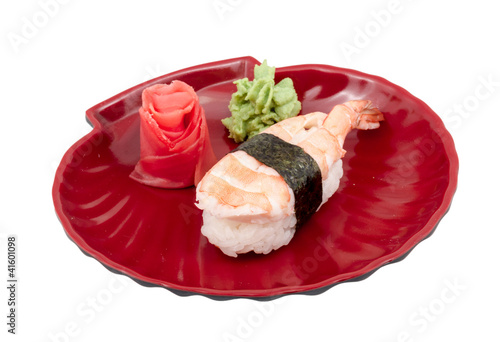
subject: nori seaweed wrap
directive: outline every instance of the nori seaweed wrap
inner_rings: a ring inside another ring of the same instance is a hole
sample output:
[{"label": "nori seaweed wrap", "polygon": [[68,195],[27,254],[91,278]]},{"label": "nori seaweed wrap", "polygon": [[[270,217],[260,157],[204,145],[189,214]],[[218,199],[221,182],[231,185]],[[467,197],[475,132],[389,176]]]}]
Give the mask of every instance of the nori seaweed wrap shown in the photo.
[{"label": "nori seaweed wrap", "polygon": [[242,150],[267,166],[272,168],[278,172],[293,191],[295,199],[295,213],[297,220],[296,228],[302,226],[318,208],[322,201],[322,180],[320,168],[314,159],[300,147],[287,142],[274,135],[265,133],[261,133],[253,137],[242,144],[231,152]]}]

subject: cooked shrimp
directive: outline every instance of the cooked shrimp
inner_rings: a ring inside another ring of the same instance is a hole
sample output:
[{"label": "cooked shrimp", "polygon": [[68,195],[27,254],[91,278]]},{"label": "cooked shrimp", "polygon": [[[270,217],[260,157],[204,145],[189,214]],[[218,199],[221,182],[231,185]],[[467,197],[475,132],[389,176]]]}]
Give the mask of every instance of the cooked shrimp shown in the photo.
[{"label": "cooked shrimp", "polygon": [[327,178],[329,169],[334,163],[345,155],[346,151],[342,148],[345,138],[350,131],[355,128],[366,130],[378,128],[383,119],[383,114],[367,100],[354,100],[335,106],[328,115],[320,112],[316,112],[292,118],[279,122],[263,132],[275,135],[286,141],[301,147],[316,161],[321,171],[323,180]]},{"label": "cooked shrimp", "polygon": [[273,169],[261,163],[243,151],[238,151],[226,155],[208,172],[197,187],[197,193],[200,203],[209,198],[215,199],[214,204],[218,204],[218,209],[212,215],[221,216],[242,220],[252,217],[255,222],[264,218],[269,219],[293,213],[293,195],[284,179]]},{"label": "cooked shrimp", "polygon": [[[197,206],[203,210],[203,224],[201,231],[211,243],[219,247],[225,254],[235,257],[240,253],[251,251],[265,254],[286,244],[292,239],[297,225],[303,222],[304,202],[311,202],[312,211],[307,212],[308,217],[324,203],[338,188],[343,173],[341,158],[346,154],[342,147],[346,136],[353,128],[368,129],[377,128],[383,117],[382,113],[372,106],[371,101],[351,101],[334,107],[329,114],[316,112],[287,119],[278,123],[263,131],[271,136],[261,136],[257,143],[271,141],[265,148],[285,149],[294,155],[293,159],[280,164],[293,169],[293,178],[280,166],[274,165],[282,171],[283,177],[274,169],[260,162],[244,150],[233,151],[222,158],[204,177],[198,185],[196,194]],[[298,186],[294,179],[301,179],[305,172],[308,184]],[[259,155],[260,145],[250,143]],[[307,154],[315,160],[319,168],[313,166]],[[266,161],[274,157],[266,153]],[[303,189],[309,192],[303,196]],[[284,180],[285,174],[290,184]],[[290,188],[292,183],[295,189]]]}]

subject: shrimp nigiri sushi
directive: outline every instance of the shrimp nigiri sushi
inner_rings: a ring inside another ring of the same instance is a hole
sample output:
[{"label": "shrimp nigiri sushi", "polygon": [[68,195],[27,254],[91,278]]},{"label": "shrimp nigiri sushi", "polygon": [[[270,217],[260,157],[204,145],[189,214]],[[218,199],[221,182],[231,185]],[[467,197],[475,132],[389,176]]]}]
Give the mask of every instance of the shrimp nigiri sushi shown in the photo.
[{"label": "shrimp nigiri sushi", "polygon": [[207,172],[196,188],[196,205],[203,210],[203,222],[201,233],[224,253],[232,257],[252,251],[262,254],[266,254],[289,243],[297,229],[333,195],[338,188],[340,180],[343,174],[342,159],[346,152],[343,148],[344,139],[352,129],[377,129],[384,118],[382,113],[367,100],[354,100],[335,106],[329,114],[316,112],[287,119],[277,123],[248,140],[226,155]]}]

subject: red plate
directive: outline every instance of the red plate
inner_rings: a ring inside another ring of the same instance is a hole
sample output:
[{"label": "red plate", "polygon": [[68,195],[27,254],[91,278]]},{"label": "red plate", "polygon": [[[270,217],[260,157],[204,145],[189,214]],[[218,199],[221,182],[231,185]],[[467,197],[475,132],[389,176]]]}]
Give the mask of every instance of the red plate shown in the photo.
[{"label": "red plate", "polygon": [[242,297],[268,299],[291,293],[317,294],[342,281],[362,279],[383,265],[401,259],[419,242],[430,235],[449,207],[457,184],[458,160],[453,141],[439,117],[426,105],[403,89],[381,78],[351,70],[322,65],[304,65],[276,68],[276,81],[291,76],[303,107],[302,113],[317,111],[328,112],[336,104],[353,99],[369,99],[384,112],[386,120],[378,130],[351,132],[345,143],[344,174],[338,191],[297,233],[289,245],[267,255],[250,254],[232,258],[223,254],[200,234],[201,212],[194,205],[195,189],[167,190],[144,186],[130,179],[129,175],[139,157],[139,122],[138,109],[141,104],[141,92],[147,86],[179,79],[193,86],[206,113],[213,148],[219,158],[236,146],[227,137],[227,132],[219,120],[230,115],[227,107],[235,86],[232,81],[245,77],[253,78],[253,68],[257,61],[249,56],[200,65],[175,72],[136,86],[89,109],[86,114],[94,129],[70,148],[65,155],[56,173],[53,189],[53,198],[56,211],[67,234],[82,250],[112,270],[128,275],[142,284],[162,286],[180,295],[200,294],[219,299]]}]

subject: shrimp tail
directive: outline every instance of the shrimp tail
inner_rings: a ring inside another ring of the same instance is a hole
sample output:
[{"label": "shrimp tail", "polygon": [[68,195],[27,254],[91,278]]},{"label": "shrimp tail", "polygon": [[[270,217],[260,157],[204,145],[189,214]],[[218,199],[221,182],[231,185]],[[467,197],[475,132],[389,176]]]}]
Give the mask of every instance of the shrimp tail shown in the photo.
[{"label": "shrimp tail", "polygon": [[344,105],[350,109],[351,123],[351,128],[361,129],[364,130],[375,129],[380,126],[380,121],[384,121],[384,117],[381,111],[374,106],[371,101],[367,100],[355,100],[344,103]]},{"label": "shrimp tail", "polygon": [[333,108],[325,119],[322,126],[329,131],[332,135],[336,137],[342,147],[345,138],[352,129],[363,129],[361,130],[375,129],[380,126],[380,122],[384,120],[384,117],[381,111],[374,106],[370,100],[353,100],[345,103],[334,106]]}]

